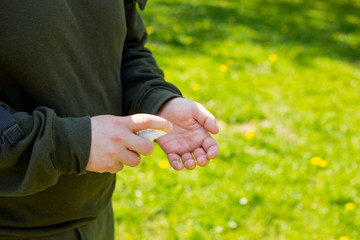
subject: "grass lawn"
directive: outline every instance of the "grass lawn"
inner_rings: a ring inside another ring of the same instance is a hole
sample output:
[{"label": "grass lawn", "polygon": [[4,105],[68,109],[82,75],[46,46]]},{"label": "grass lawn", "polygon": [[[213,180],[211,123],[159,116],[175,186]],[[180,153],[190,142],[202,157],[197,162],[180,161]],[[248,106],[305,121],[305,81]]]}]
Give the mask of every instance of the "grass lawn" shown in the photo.
[{"label": "grass lawn", "polygon": [[116,191],[113,197],[116,222],[116,239],[233,239],[268,240],[299,239],[355,240],[360,238],[360,1],[311,0],[272,0],[260,1],[230,0],[150,0],[141,14],[150,34],[149,46],[166,75],[166,79],[178,86],[186,97],[202,103],[217,117],[221,132],[216,137],[220,146],[220,155],[208,167],[176,172],[168,166],[165,155],[157,145],[153,155],[143,159],[143,164],[135,168],[126,167],[118,176]]}]

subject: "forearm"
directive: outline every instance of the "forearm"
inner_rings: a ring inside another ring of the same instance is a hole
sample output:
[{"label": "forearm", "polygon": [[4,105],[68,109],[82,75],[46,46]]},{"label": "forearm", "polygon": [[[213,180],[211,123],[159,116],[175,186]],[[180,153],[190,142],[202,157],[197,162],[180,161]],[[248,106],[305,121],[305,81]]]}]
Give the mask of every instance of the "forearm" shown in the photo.
[{"label": "forearm", "polygon": [[136,8],[135,3],[127,3],[126,8],[127,34],[123,53],[122,57],[121,74],[124,96],[123,100],[125,113],[132,114],[142,112],[155,114],[163,103],[172,98],[181,96],[181,92],[176,87],[170,83],[165,81],[163,72],[157,65],[152,53],[145,46],[147,39],[146,29]]},{"label": "forearm", "polygon": [[59,175],[75,173],[81,174],[85,169],[89,154],[91,135],[90,118],[86,117],[78,118],[59,118],[52,109],[41,107],[34,110],[32,114],[24,112],[16,112],[4,103],[0,103],[14,118],[24,132],[25,137],[9,149],[4,147],[0,149],[0,196],[22,196],[31,194],[42,190],[56,184]]}]

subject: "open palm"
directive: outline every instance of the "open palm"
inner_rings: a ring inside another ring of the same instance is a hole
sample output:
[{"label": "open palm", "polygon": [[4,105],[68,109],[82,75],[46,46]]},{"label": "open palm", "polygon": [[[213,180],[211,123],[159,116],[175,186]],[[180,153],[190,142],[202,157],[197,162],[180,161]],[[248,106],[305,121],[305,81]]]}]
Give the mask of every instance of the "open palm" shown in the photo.
[{"label": "open palm", "polygon": [[173,125],[173,131],[157,139],[157,142],[167,155],[167,156],[172,167],[177,170],[180,170],[184,168],[191,169],[195,168],[196,164],[200,166],[205,166],[209,164],[209,160],[215,158],[218,154],[219,150],[219,146],[209,133],[209,132],[215,134],[219,131],[214,116],[207,111],[202,105],[193,101],[181,98],[174,98],[165,104],[161,109],[157,115],[158,115],[170,121]]}]

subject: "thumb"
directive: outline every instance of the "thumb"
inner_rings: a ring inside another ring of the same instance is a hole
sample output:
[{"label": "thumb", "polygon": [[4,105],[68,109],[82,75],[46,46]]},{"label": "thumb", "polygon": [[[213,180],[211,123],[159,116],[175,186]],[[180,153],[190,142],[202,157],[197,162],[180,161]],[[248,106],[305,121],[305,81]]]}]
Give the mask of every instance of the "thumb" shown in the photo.
[{"label": "thumb", "polygon": [[196,106],[195,119],[208,131],[213,134],[217,134],[219,131],[219,129],[217,125],[215,117],[204,107],[199,103],[196,102]]},{"label": "thumb", "polygon": [[134,132],[150,128],[153,129],[161,130],[167,132],[168,132],[172,131],[173,127],[171,123],[167,120],[164,118],[155,115],[147,114],[136,114],[129,116],[129,129]]}]

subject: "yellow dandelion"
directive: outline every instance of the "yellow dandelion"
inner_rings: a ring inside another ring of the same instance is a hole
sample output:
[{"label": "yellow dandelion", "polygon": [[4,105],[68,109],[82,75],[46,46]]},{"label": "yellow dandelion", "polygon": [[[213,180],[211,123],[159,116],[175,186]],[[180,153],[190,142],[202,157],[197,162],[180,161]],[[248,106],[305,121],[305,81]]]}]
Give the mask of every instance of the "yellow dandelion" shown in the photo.
[{"label": "yellow dandelion", "polygon": [[250,105],[246,104],[243,106],[243,110],[245,111],[249,111],[250,109]]},{"label": "yellow dandelion", "polygon": [[192,85],[192,89],[195,91],[199,91],[201,86],[200,85],[199,83],[196,83]]},{"label": "yellow dandelion", "polygon": [[270,54],[269,57],[269,61],[274,62],[276,62],[278,58],[276,54],[272,53],[274,54]]},{"label": "yellow dandelion", "polygon": [[150,35],[154,32],[154,28],[150,26],[149,25],[146,29],[147,34]]},{"label": "yellow dandelion", "polygon": [[352,42],[350,45],[351,48],[353,49],[357,49],[358,47],[358,43],[356,42]]},{"label": "yellow dandelion", "polygon": [[316,157],[318,156],[311,158],[310,163],[315,166],[317,166],[323,168],[327,167],[328,166],[328,162],[325,160],[324,160],[320,157]]},{"label": "yellow dandelion", "polygon": [[230,59],[228,60],[227,60],[226,64],[231,67],[232,66],[234,65],[234,61]]},{"label": "yellow dandelion", "polygon": [[254,130],[250,130],[246,132],[245,137],[247,139],[253,139],[254,138],[256,134]]},{"label": "yellow dandelion", "polygon": [[191,44],[192,42],[193,44],[193,38],[189,36],[185,38],[184,43],[187,45]]},{"label": "yellow dandelion", "polygon": [[345,208],[347,211],[351,211],[355,209],[356,207],[356,205],[354,203],[350,202],[345,204]]},{"label": "yellow dandelion", "polygon": [[354,23],[354,25],[357,21],[357,18],[356,17],[352,15],[348,15],[346,18],[346,21],[350,23]]},{"label": "yellow dandelion", "polygon": [[166,160],[162,160],[158,163],[160,168],[163,169],[168,169],[170,166],[169,162]]},{"label": "yellow dandelion", "polygon": [[172,27],[172,29],[175,33],[176,32],[180,31],[180,25],[178,24],[174,24]]},{"label": "yellow dandelion", "polygon": [[216,49],[212,49],[211,52],[212,57],[213,56],[217,56],[219,53],[220,52]]},{"label": "yellow dandelion", "polygon": [[219,66],[219,70],[222,72],[227,72],[228,70],[228,66],[225,64],[223,64]]},{"label": "yellow dandelion", "polygon": [[124,237],[125,240],[131,240],[134,238],[132,236],[134,235],[128,232],[125,232],[123,237]]},{"label": "yellow dandelion", "polygon": [[165,41],[167,41],[168,42],[172,40],[172,35],[168,33],[167,34],[166,33],[164,37]]},{"label": "yellow dandelion", "polygon": [[342,236],[338,239],[341,240],[351,240],[346,236]]},{"label": "yellow dandelion", "polygon": [[312,159],[311,157],[310,163],[313,165],[317,166],[323,161],[322,158],[318,157],[313,157]]},{"label": "yellow dandelion", "polygon": [[324,168],[328,166],[328,162],[325,160],[321,160],[323,161],[319,162],[318,166]]},{"label": "yellow dandelion", "polygon": [[206,30],[210,30],[211,28],[211,23],[207,21],[206,20],[203,24],[203,29]]}]

